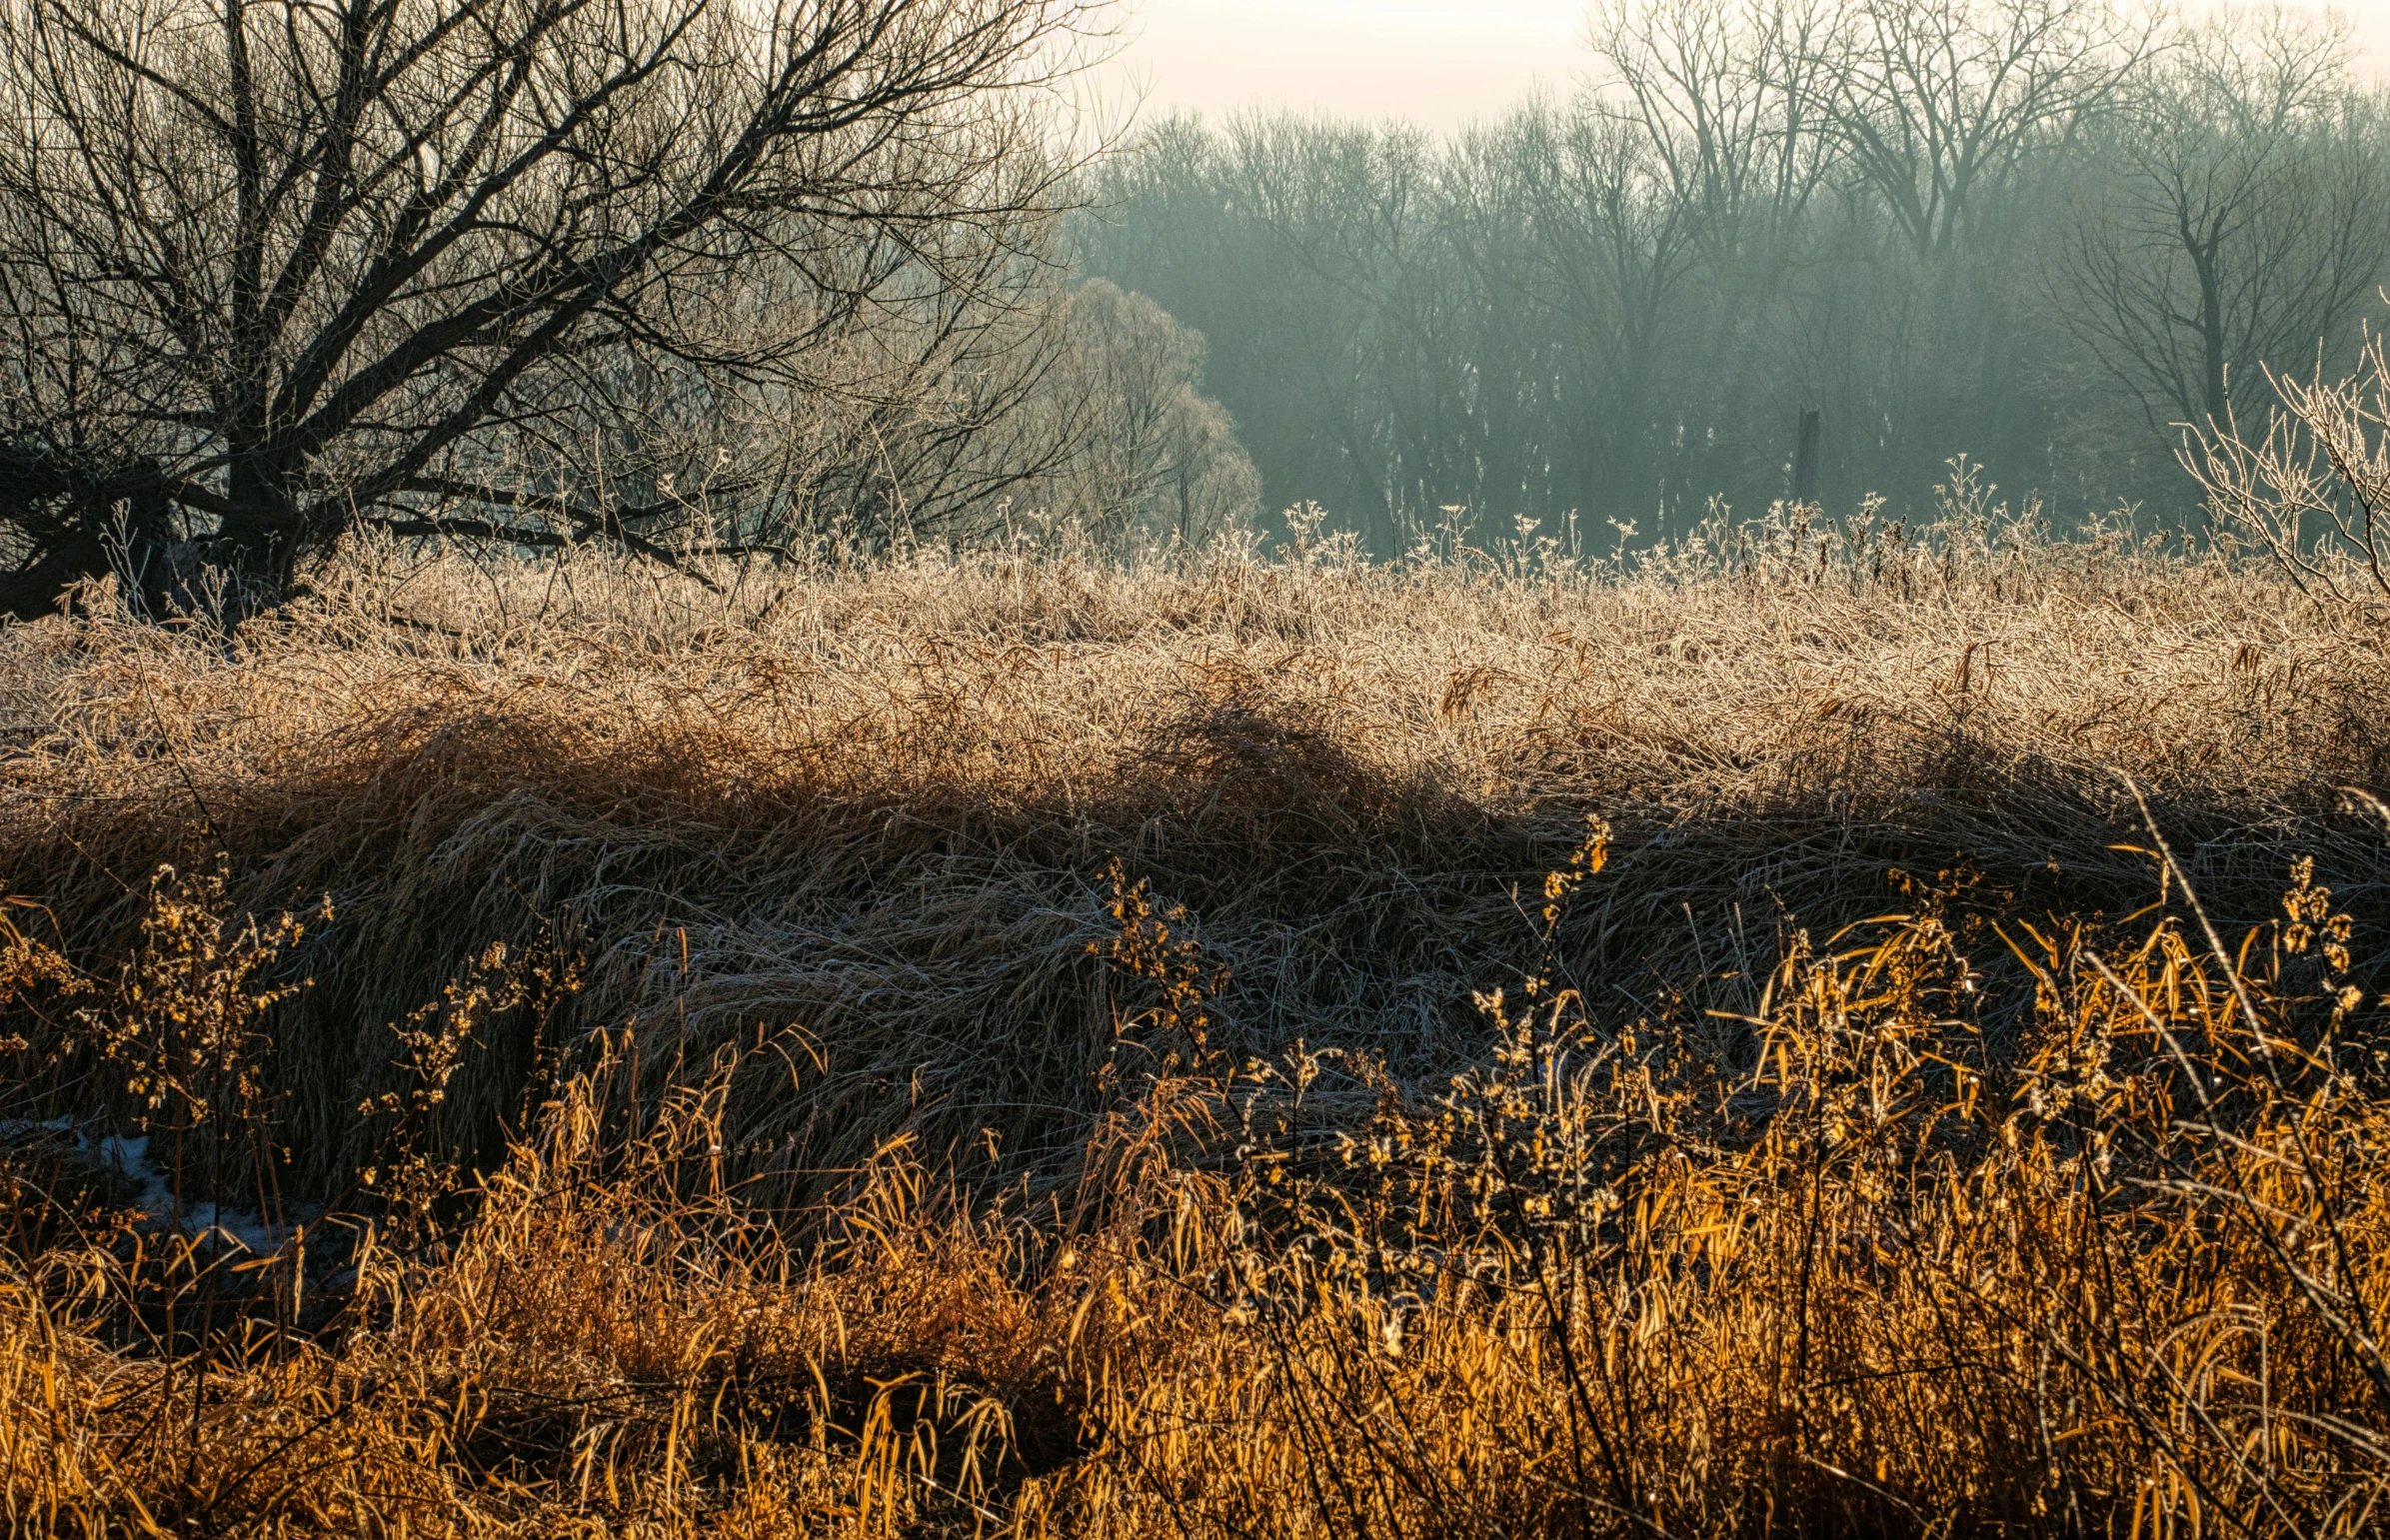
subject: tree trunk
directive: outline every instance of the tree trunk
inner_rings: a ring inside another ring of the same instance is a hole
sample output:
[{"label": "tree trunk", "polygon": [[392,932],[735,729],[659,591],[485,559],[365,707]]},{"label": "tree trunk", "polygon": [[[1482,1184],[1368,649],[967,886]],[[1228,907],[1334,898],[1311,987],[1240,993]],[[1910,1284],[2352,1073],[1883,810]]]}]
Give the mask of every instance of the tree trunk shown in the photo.
[{"label": "tree trunk", "polygon": [[1816,409],[1804,407],[1800,411],[1792,478],[1792,501],[1796,504],[1809,504],[1815,501],[1822,414]]},{"label": "tree trunk", "polygon": [[228,499],[234,511],[223,520],[217,536],[205,544],[208,564],[218,570],[223,583],[222,601],[228,623],[273,609],[288,600],[295,584],[296,567],[303,543],[300,517],[294,501],[279,477],[252,455],[235,455],[228,483]]},{"label": "tree trunk", "polygon": [[158,467],[146,462],[104,471],[74,465],[37,449],[0,450],[0,521],[41,531],[36,559],[0,577],[0,616],[26,622],[54,612],[78,585],[116,575],[124,603],[137,618],[164,619],[189,605],[184,579],[187,559],[176,540],[171,507]]},{"label": "tree trunk", "polygon": [[2219,265],[2218,239],[2211,234],[2205,250],[2197,254],[2196,269],[2200,283],[2202,362],[2202,380],[2205,411],[2209,424],[2222,424],[2231,420],[2225,355],[2223,303]]}]

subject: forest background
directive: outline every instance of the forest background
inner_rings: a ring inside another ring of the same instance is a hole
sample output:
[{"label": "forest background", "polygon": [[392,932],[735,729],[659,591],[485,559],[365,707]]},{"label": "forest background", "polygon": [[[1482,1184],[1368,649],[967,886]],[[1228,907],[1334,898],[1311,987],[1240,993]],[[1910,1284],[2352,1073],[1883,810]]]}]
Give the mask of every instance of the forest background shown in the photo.
[{"label": "forest background", "polygon": [[2346,20],[2235,10],[2176,21],[2069,4],[1850,7],[1599,6],[1589,20],[1588,87],[1443,134],[1280,113],[1163,120],[1105,169],[1078,247],[1086,270],[1149,296],[1210,342],[1206,379],[1257,466],[1267,507],[1316,500],[1392,552],[1453,506],[1607,547],[1613,521],[1647,538],[1679,535],[1718,498],[1749,515],[1791,492],[1802,409],[1820,413],[1812,495],[1838,510],[1880,493],[1899,515],[1919,509],[1947,459],[1962,452],[2070,514],[2132,506],[2175,528],[2197,501],[2176,462],[2184,425],[2263,416],[2274,397],[2264,372],[2337,369],[2378,302],[2390,249],[2381,89],[2363,73]]},{"label": "forest background", "polygon": [[[302,561],[360,530],[522,552],[593,542],[686,559],[1081,540],[1108,552],[1198,547],[1290,507],[1378,558],[1467,544],[1616,552],[1794,500],[1898,521],[1929,512],[1956,456],[2066,524],[2093,515],[2166,531],[2202,527],[2185,435],[2263,434],[2281,376],[2345,375],[2390,281],[2390,99],[2341,18],[2296,10],[2126,11],[2085,0],[1788,0],[1595,6],[1583,85],[1447,133],[1285,112],[1167,116],[1110,135],[1066,116],[1119,38],[1115,13],[1058,2],[1033,8],[828,5],[819,22],[848,55],[773,62],[699,7],[646,12],[615,42],[575,6],[483,49],[548,48],[560,119],[513,162],[473,126],[474,49],[447,32],[353,124],[316,92],[311,43],[275,54],[249,129],[205,111],[206,93],[263,63],[193,44],[181,12],[31,10],[1,38],[18,118],[72,131],[11,152],[0,260],[16,364],[0,388],[0,610],[42,614],[75,584],[112,573],[146,611],[251,610],[295,592]],[[372,150],[347,193],[325,171]]]}]

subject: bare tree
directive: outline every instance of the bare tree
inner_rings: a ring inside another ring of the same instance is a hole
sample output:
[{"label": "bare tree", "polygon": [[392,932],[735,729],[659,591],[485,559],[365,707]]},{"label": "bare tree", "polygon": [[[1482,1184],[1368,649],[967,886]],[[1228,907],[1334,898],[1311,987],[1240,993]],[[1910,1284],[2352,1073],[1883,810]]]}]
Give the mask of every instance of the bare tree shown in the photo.
[{"label": "bare tree", "polygon": [[1840,63],[1832,44],[1836,17],[1823,0],[1745,0],[1729,7],[1693,0],[1600,0],[1590,18],[1592,48],[1609,75],[1603,109],[1630,121],[1650,147],[1712,264],[1775,258],[1835,166],[1834,141],[1818,105],[1829,98],[1827,72]]},{"label": "bare tree", "polygon": [[813,391],[824,347],[873,314],[898,315],[933,340],[981,323],[992,279],[1024,260],[1062,172],[1046,160],[1034,96],[1090,13],[1078,0],[0,0],[0,321],[14,335],[0,371],[0,611],[38,611],[67,584],[102,571],[112,541],[136,568],[193,538],[248,605],[289,592],[299,561],[360,521],[408,535],[480,537],[527,547],[606,539],[660,556],[692,512],[692,481],[719,495],[754,490],[713,425]]},{"label": "bare tree", "polygon": [[2008,183],[2035,152],[2063,142],[2092,123],[2139,70],[2157,44],[2158,13],[2150,10],[2136,24],[2097,0],[1852,0],[1824,47],[1824,66],[1811,77],[1819,111],[1840,143],[1842,153],[1919,257],[1936,258],[1952,253],[1987,198]]},{"label": "bare tree", "polygon": [[1663,370],[1671,347],[1682,344],[1681,292],[1701,248],[1703,195],[1645,134],[1584,104],[1562,117],[1528,116],[1518,125],[1535,204],[1535,248],[1543,281],[1538,290],[1572,346],[1562,409],[1581,426],[1573,437],[1598,451],[1597,470],[1615,485],[1647,491],[1655,503],[1663,474],[1654,461],[1664,442]]},{"label": "bare tree", "polygon": [[1062,378],[1050,395],[1045,438],[1073,446],[1072,459],[1043,484],[1031,483],[1032,497],[1044,493],[1048,515],[1076,520],[1095,539],[1124,552],[1136,545],[1196,545],[1250,523],[1257,509],[1258,479],[1221,409],[1200,391],[1204,341],[1149,299],[1092,279],[1069,300],[1070,358],[1056,371]]},{"label": "bare tree", "polygon": [[2390,151],[2379,109],[2350,87],[2347,26],[2279,11],[2218,17],[2188,32],[2131,113],[2122,115],[2055,251],[2056,309],[2076,338],[2138,403],[2151,425],[2229,423],[2235,383],[2255,385],[2264,366],[2295,369],[2343,341],[2390,265]]},{"label": "bare tree", "polygon": [[1418,304],[1433,258],[1419,240],[1434,163],[1431,143],[1415,130],[1280,118],[1243,120],[1230,129],[1235,196],[1300,270],[1339,301],[1331,326],[1308,331],[1305,363],[1333,406],[1326,419],[1354,482],[1367,482],[1375,507],[1351,510],[1377,533],[1395,530],[1418,485],[1441,483],[1418,459],[1422,432],[1441,441],[1426,453],[1449,446],[1436,429],[1449,419],[1434,399],[1442,384],[1423,356],[1436,342],[1437,324]]},{"label": "bare tree", "polygon": [[[1591,25],[1603,76],[1588,99],[1535,104],[1435,144],[1402,129],[1285,118],[1235,121],[1219,134],[1181,119],[1105,168],[1105,218],[1079,227],[1087,270],[1154,298],[1208,339],[1207,387],[1239,424],[1272,508],[1317,500],[1387,553],[1404,549],[1407,519],[1464,503],[1482,518],[1611,518],[1652,533],[1680,534],[1715,495],[1749,510],[1782,493],[1800,406],[1822,411],[1817,493],[1830,502],[1883,491],[1896,513],[1929,511],[1923,492],[1956,448],[2075,506],[2145,503],[2160,518],[2188,513],[2171,422],[2203,420],[2226,386],[2346,345],[2362,295],[2384,275],[2366,253],[2390,239],[2383,111],[2368,94],[2319,81],[2284,121],[2260,83],[2265,59],[2294,38],[2263,17],[2231,15],[2190,40],[2153,9],[2082,0],[1603,0]],[[2249,201],[2226,225],[2164,193],[2153,172],[2165,166],[2232,172]],[[2207,280],[2181,231],[2221,229]],[[2125,327],[2145,329],[2168,386],[2126,347]],[[2109,272],[2047,283],[2083,253],[2111,258]]]}]

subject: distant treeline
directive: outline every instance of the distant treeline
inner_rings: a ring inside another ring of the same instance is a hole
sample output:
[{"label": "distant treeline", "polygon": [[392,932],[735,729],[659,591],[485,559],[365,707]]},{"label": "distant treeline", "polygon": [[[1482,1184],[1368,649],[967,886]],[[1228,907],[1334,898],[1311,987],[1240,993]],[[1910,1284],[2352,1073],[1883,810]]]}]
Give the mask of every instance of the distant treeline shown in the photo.
[{"label": "distant treeline", "polygon": [[1289,117],[1154,123],[1115,152],[1080,158],[1060,88],[1109,14],[1093,0],[0,0],[0,616],[39,617],[99,586],[133,614],[237,621],[302,596],[310,567],[356,536],[515,557],[602,545],[682,567],[842,552],[1078,543],[1119,556],[1197,545],[1309,502],[1380,555],[1465,526],[1598,546],[1680,533],[1718,497],[1746,516],[1796,492],[1838,509],[1880,491],[1899,518],[1959,453],[2067,513],[2139,501],[2161,520],[2191,512],[2175,426],[2264,417],[2268,367],[2341,372],[2390,272],[2390,107],[2357,78],[2345,29],[2281,12],[2135,23],[2093,0],[1609,0],[1592,16],[1594,86],[1450,137]]},{"label": "distant treeline", "polygon": [[1539,100],[1453,136],[1289,115],[1158,122],[1103,167],[1077,242],[1082,269],[1152,299],[1208,340],[1207,383],[1258,469],[1265,508],[1316,500],[1381,551],[1405,549],[1457,507],[1502,530],[1521,515],[1606,547],[1615,520],[1648,537],[1682,529],[1718,496],[1747,514],[1790,494],[1801,411],[1820,414],[1809,492],[1832,507],[1881,492],[1900,513],[1963,451],[2009,489],[2039,488],[2062,512],[2139,503],[2158,520],[2189,515],[2191,484],[2174,461],[2183,423],[2263,419],[2274,396],[2264,373],[2341,367],[2390,279],[2390,117],[2382,90],[2360,78],[2345,25],[2292,12],[2223,12],[2188,23],[2130,20],[2091,0],[1604,0],[1591,19],[1595,84],[1566,104]]}]

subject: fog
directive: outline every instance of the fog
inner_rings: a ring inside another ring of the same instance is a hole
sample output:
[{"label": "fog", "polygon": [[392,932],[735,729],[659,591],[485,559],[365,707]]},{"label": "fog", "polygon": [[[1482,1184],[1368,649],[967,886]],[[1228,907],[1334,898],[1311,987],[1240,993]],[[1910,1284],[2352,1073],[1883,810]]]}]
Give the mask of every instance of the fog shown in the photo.
[{"label": "fog", "polygon": [[[2196,517],[2178,454],[2186,424],[2264,419],[2274,398],[2266,373],[2345,366],[2390,279],[2390,152],[2381,82],[2365,68],[2351,23],[2282,10],[2135,20],[2082,0],[1660,2],[1596,7],[1577,91],[1541,94],[1454,130],[1285,110],[1161,116],[1096,173],[1095,210],[1076,227],[1082,270],[1152,299],[1209,344],[1204,379],[1258,469],[1265,508],[1315,501],[1389,553],[1440,522],[1533,520],[1592,545],[1680,532],[1721,502],[1742,514],[1798,492],[1839,510],[1878,495],[1892,516],[1927,505],[1961,454],[2019,500],[2037,491],[2057,518],[2126,508],[2160,525]],[[1796,489],[1793,464],[1803,409],[1817,413],[1814,468]]]}]

